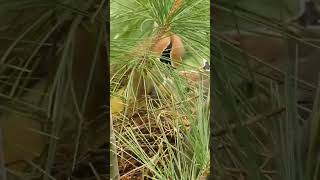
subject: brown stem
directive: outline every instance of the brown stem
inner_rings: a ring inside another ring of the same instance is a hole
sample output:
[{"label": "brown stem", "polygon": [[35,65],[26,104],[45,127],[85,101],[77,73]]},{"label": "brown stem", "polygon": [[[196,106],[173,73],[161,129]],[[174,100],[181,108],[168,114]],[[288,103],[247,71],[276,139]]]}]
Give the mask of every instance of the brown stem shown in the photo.
[{"label": "brown stem", "polygon": [[[285,111],[285,108],[281,108],[264,115],[257,116],[253,118],[251,118],[245,122],[241,123],[241,126],[248,126],[256,123],[260,121],[268,119],[276,115],[280,114]],[[224,135],[224,134],[233,130],[238,127],[240,127],[235,124],[231,124],[230,127],[216,130],[215,131],[213,136],[219,136]]]}]

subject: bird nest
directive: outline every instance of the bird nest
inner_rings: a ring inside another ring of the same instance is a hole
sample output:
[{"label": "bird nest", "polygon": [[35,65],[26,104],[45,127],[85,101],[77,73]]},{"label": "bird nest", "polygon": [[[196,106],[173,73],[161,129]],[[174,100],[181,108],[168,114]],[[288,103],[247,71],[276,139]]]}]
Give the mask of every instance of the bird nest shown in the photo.
[{"label": "bird nest", "polygon": [[[170,156],[170,154],[173,149],[172,147],[176,147],[179,142],[176,141],[185,141],[184,134],[190,130],[190,123],[187,117],[186,117],[178,110],[172,110],[172,107],[159,107],[151,111],[146,109],[138,110],[129,117],[123,118],[115,117],[113,126],[117,141],[116,143],[117,147],[117,153],[120,177],[124,180],[129,179],[147,179],[156,175],[151,171],[145,163],[146,163],[147,158],[158,167],[161,168],[165,168],[161,160],[166,159],[170,160],[165,156]],[[142,155],[145,158],[141,158]]]}]

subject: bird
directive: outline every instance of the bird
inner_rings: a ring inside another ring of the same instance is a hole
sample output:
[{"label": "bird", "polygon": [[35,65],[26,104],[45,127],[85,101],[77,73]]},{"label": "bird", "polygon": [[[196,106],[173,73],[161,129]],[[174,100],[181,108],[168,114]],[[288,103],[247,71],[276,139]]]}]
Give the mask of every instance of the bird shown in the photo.
[{"label": "bird", "polygon": [[[153,45],[152,50],[156,55],[160,57],[160,61],[175,69],[181,65],[184,57],[185,51],[182,39],[177,35],[173,33],[169,33],[168,35],[163,36]],[[209,88],[209,75],[205,75],[200,71],[204,71],[206,72],[210,71],[210,65],[207,60],[203,59],[203,66],[198,68],[196,69],[198,70],[177,71],[182,77],[186,79],[189,85],[195,85],[201,81],[205,82],[204,83],[204,87]],[[168,82],[168,79],[165,81],[163,82]],[[167,84],[165,83],[162,85]]]},{"label": "bird", "polygon": [[157,40],[156,41],[153,45],[152,47],[152,51],[156,56],[160,57],[160,61],[171,66],[175,68],[179,67],[181,65],[182,59],[185,53],[185,51],[182,39],[176,34],[172,33],[167,33],[169,34],[164,35]]}]

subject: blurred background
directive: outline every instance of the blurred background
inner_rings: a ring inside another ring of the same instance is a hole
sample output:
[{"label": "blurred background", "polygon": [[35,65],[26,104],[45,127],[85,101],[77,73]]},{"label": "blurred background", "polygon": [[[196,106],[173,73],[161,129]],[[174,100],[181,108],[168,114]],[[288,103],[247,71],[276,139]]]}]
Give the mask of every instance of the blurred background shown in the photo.
[{"label": "blurred background", "polygon": [[214,79],[214,121],[212,126],[214,130],[211,133],[212,140],[211,155],[213,163],[211,171],[214,179],[312,179],[319,179],[319,153],[318,144],[319,134],[319,108],[318,101],[319,63],[318,58],[320,54],[319,45],[319,27],[316,23],[319,19],[319,1],[311,1],[315,5],[310,8],[310,1],[257,1],[243,0],[239,1],[217,0],[211,4],[213,12],[212,42]]},{"label": "blurred background", "polygon": [[108,3],[104,1],[61,1],[57,0],[49,1],[28,0],[28,1],[5,0],[1,2],[0,13],[0,104],[0,143],[1,161],[0,173],[0,180],[53,179],[107,179],[105,167],[108,160],[107,151],[107,134],[108,130],[107,115],[107,72],[108,68],[107,57],[107,23]]}]

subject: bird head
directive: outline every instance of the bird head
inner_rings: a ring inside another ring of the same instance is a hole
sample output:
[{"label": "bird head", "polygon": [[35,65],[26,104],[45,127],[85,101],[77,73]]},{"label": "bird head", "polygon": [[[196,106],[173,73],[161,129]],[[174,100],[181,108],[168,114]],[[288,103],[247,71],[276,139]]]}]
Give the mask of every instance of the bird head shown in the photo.
[{"label": "bird head", "polygon": [[177,35],[172,33],[165,34],[167,35],[162,36],[156,40],[152,47],[152,53],[153,51],[156,55],[160,57],[160,61],[164,63],[168,64],[175,68],[178,67],[181,63],[185,52],[182,39]]}]

